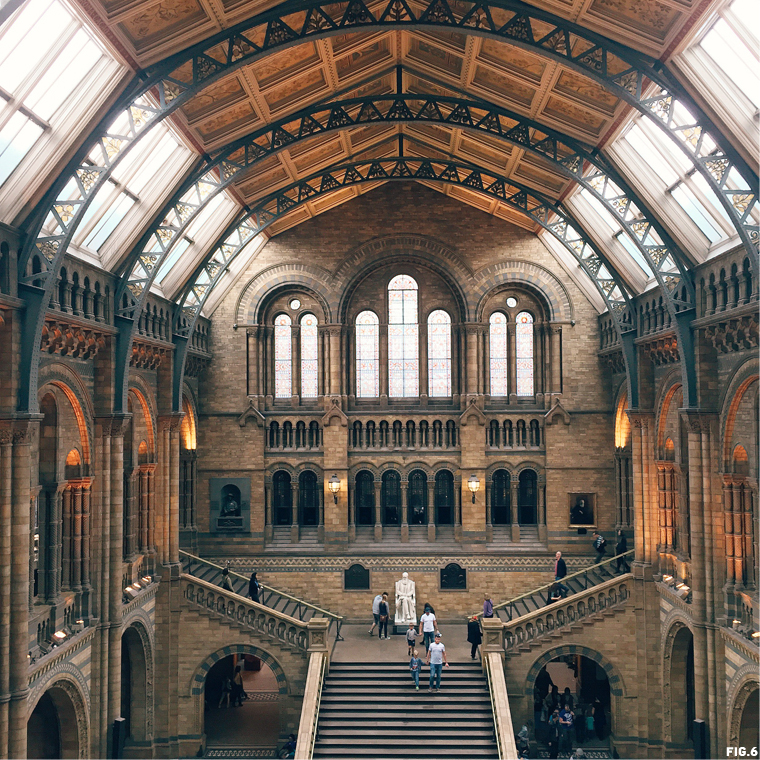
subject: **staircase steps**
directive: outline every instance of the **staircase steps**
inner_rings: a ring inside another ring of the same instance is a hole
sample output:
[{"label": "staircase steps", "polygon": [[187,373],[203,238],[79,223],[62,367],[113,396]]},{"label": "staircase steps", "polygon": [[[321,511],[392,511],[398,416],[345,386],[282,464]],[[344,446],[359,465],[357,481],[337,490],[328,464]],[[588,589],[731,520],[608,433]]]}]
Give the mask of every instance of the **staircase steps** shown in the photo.
[{"label": "staircase steps", "polygon": [[417,760],[421,754],[441,760],[458,760],[468,758],[491,760],[498,758],[488,684],[479,664],[455,664],[443,670],[441,690],[433,695],[427,691],[429,669],[424,665],[420,678],[420,690],[416,692],[406,663],[332,663],[323,686],[313,758],[385,758],[390,754],[396,760]]}]

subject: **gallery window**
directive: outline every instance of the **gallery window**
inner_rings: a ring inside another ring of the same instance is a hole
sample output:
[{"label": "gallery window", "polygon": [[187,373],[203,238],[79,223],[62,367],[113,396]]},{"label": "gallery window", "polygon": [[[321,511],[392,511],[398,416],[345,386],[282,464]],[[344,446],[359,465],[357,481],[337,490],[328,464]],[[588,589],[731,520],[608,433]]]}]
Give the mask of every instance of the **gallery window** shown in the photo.
[{"label": "gallery window", "polygon": [[356,317],[356,392],[357,398],[370,398],[379,396],[379,321],[377,315],[371,311],[363,311]]},{"label": "gallery window", "polygon": [[388,310],[389,316],[388,337],[389,385],[389,396],[407,398],[419,395],[419,355],[418,332],[418,285],[414,279],[406,275],[399,275],[390,280],[388,287]]},{"label": "gallery window", "polygon": [[451,319],[448,313],[442,310],[434,310],[429,316],[427,321],[428,337],[428,392],[430,397],[446,397],[451,396],[451,367],[452,363],[451,344]]}]

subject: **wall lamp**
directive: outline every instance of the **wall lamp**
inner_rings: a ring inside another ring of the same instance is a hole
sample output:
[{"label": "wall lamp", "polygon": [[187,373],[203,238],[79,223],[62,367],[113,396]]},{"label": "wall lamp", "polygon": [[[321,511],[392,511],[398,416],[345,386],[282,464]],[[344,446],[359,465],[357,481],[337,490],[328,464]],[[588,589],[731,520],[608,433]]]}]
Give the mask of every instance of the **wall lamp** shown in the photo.
[{"label": "wall lamp", "polygon": [[467,481],[468,487],[472,494],[472,503],[475,504],[475,493],[479,490],[480,482],[477,476],[473,473]]},{"label": "wall lamp", "polygon": [[340,481],[336,474],[333,474],[328,482],[328,487],[333,496],[335,505],[338,503],[338,493],[340,489]]}]

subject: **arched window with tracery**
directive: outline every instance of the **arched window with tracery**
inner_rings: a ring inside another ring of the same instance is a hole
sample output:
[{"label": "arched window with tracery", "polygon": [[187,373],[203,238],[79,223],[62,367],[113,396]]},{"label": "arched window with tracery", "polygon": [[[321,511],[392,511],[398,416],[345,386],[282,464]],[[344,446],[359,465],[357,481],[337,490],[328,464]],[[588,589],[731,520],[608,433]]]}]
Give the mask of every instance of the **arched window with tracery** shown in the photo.
[{"label": "arched window with tracery", "polygon": [[388,333],[389,397],[413,397],[419,395],[419,356],[418,333],[418,286],[415,280],[407,275],[399,275],[391,279],[388,286],[388,312],[389,316]]},{"label": "arched window with tracery", "polygon": [[507,333],[507,318],[505,314],[497,311],[492,314],[489,320],[490,396],[508,396]]},{"label": "arched window with tracery", "polygon": [[292,394],[292,353],[291,318],[285,314],[279,314],[274,321],[274,360],[275,398],[289,398]]},{"label": "arched window with tracery", "polygon": [[451,319],[448,313],[442,310],[434,310],[428,317],[427,323],[428,337],[428,393],[430,397],[446,397],[451,396]]},{"label": "arched window with tracery", "polygon": [[356,317],[356,394],[357,398],[370,398],[379,396],[379,321],[377,315],[371,311],[363,311]]},{"label": "arched window with tracery", "polygon": [[306,398],[316,398],[318,394],[318,320],[313,314],[304,314],[300,319],[301,387],[301,397]]},{"label": "arched window with tracery", "polygon": [[516,391],[518,396],[534,396],[534,350],[533,317],[529,312],[523,311],[518,314],[516,318],[515,334],[516,340]]}]

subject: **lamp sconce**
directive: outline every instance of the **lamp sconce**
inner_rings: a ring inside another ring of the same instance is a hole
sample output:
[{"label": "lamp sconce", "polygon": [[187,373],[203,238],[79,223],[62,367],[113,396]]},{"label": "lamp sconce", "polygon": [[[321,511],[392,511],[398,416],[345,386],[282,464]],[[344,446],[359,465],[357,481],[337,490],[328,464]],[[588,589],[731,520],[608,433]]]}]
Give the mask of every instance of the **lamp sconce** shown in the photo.
[{"label": "lamp sconce", "polygon": [[475,504],[475,493],[479,490],[480,482],[477,476],[473,473],[467,481],[468,487],[472,494],[472,503]]},{"label": "lamp sconce", "polygon": [[333,474],[328,482],[328,487],[331,493],[333,494],[334,502],[337,506],[338,500],[338,493],[340,489],[340,481],[336,474]]}]

